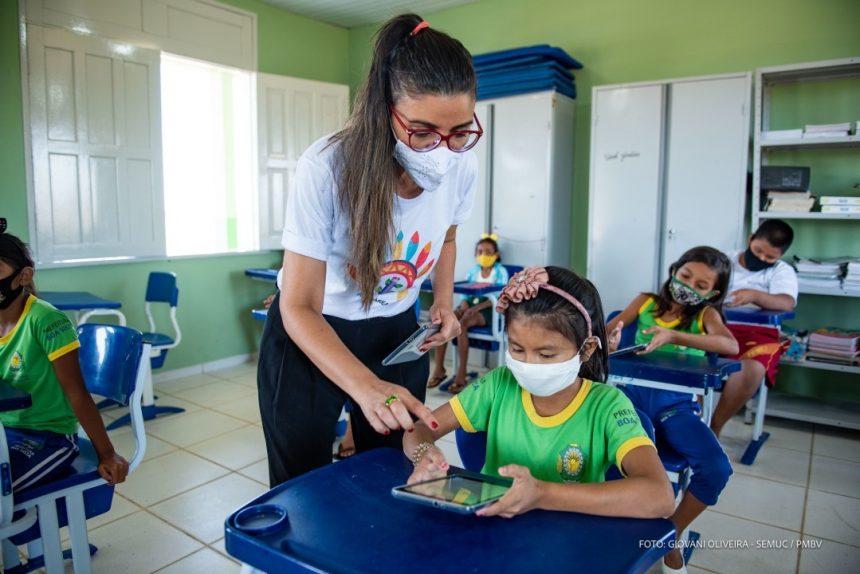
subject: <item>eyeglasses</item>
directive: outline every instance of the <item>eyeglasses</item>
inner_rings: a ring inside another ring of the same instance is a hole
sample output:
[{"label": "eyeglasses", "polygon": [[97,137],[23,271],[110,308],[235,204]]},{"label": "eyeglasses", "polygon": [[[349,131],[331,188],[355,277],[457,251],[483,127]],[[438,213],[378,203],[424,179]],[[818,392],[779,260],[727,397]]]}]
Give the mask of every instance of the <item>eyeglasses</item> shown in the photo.
[{"label": "eyeglasses", "polygon": [[403,119],[393,106],[390,106],[391,113],[408,136],[408,144],[411,149],[420,152],[426,152],[436,148],[444,141],[452,152],[461,153],[467,151],[475,146],[483,134],[483,130],[476,114],[473,114],[478,130],[456,130],[444,135],[437,131],[429,128],[415,129],[407,127]]}]

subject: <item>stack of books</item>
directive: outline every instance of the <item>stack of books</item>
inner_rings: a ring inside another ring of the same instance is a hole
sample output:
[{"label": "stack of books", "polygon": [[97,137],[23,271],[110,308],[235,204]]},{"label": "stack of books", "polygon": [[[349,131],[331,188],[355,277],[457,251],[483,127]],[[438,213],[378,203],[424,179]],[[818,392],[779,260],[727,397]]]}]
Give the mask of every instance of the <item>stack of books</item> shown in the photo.
[{"label": "stack of books", "polygon": [[860,365],[860,331],[854,331],[832,328],[820,328],[810,334],[808,348],[806,355],[806,360],[847,365]]},{"label": "stack of books", "polygon": [[807,124],[804,128],[802,138],[832,138],[845,137],[849,135],[851,128],[851,122],[843,122],[845,123],[823,124]]},{"label": "stack of books", "polygon": [[860,297],[860,259],[853,259],[847,263],[846,275],[844,276],[842,285],[844,290],[855,293]]},{"label": "stack of books", "polygon": [[847,258],[841,258],[825,260],[819,260],[803,258],[794,255],[794,265],[797,271],[798,285],[801,289],[829,289],[838,290],[841,286],[841,280],[844,275],[847,264]]},{"label": "stack of books", "polygon": [[828,196],[820,197],[821,213],[833,213],[856,214],[860,214],[860,197]]},{"label": "stack of books", "polygon": [[803,129],[797,128],[798,129],[776,130],[764,131],[761,135],[762,141],[775,141],[801,139],[803,136]]},{"label": "stack of books", "polygon": [[764,211],[775,212],[808,212],[812,210],[815,202],[815,198],[808,189],[805,191],[767,191],[765,197]]}]

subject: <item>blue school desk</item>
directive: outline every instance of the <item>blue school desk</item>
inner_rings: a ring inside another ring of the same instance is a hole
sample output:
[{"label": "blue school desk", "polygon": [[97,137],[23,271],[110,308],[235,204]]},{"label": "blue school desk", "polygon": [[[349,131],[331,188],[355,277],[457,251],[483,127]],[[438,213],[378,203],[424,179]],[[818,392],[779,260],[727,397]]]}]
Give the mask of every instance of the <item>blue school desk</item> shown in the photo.
[{"label": "blue school desk", "polygon": [[74,311],[77,325],[85,323],[90,317],[98,315],[108,315],[117,317],[119,324],[125,327],[126,321],[124,314],[120,311],[121,303],[117,301],[107,300],[87,292],[58,292],[46,291],[39,293],[39,298],[43,299],[61,311]]},{"label": "blue school desk", "polygon": [[696,394],[703,397],[703,419],[708,425],[713,409],[714,391],[719,390],[725,378],[741,369],[741,362],[709,356],[702,357],[670,353],[654,353],[646,355],[638,355],[631,353],[610,358],[608,382],[614,385],[623,384],[630,384],[671,391]]},{"label": "blue school desk", "polygon": [[[390,488],[405,483],[413,467],[400,451],[393,449],[376,449],[327,466],[280,485],[229,516],[225,523],[227,552],[237,560],[268,574],[308,572],[382,572],[420,574],[438,574],[448,572],[537,572],[558,570],[583,572],[644,573],[668,550],[667,542],[675,536],[671,521],[598,517],[581,514],[535,510],[512,519],[468,517],[392,498]],[[287,512],[283,527],[261,535],[244,532],[237,527],[237,515],[246,508],[263,504],[279,505]]]},{"label": "blue school desk", "polygon": [[245,270],[245,275],[254,279],[272,282],[276,282],[279,269],[250,268]]},{"label": "blue school desk", "polygon": [[[766,383],[763,379],[757,394],[757,399],[754,406],[750,401],[745,415],[747,424],[753,422],[751,412],[755,411],[753,434],[750,443],[739,461],[744,464],[749,465],[753,464],[759,451],[770,435],[763,431],[763,427],[768,391]],[[780,332],[782,323],[795,317],[795,313],[791,311],[777,311],[743,307],[739,308],[723,308],[728,323],[755,325],[773,328]]]}]

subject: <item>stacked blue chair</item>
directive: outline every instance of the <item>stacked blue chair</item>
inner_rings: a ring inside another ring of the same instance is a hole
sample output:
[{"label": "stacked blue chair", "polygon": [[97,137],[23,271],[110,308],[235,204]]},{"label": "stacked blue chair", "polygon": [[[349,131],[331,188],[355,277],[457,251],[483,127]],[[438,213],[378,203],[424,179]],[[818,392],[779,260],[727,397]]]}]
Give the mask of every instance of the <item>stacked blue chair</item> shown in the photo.
[{"label": "stacked blue chair", "polygon": [[472,58],[477,76],[477,99],[480,100],[550,90],[554,90],[575,100],[576,94],[574,74],[569,70],[580,69],[584,66],[560,48],[547,45],[537,45],[476,55]]}]

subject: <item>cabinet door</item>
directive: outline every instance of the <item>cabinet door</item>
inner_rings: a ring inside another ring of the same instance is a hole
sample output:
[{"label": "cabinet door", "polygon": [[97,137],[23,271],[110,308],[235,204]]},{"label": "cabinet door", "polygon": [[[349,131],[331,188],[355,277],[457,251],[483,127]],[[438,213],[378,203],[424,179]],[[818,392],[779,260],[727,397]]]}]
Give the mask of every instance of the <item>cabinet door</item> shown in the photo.
[{"label": "cabinet door", "polygon": [[551,140],[551,93],[545,93],[499,99],[494,102],[491,219],[493,231],[499,235],[500,248],[505,263],[525,266],[546,264],[550,178],[549,167]]},{"label": "cabinet door", "polygon": [[744,219],[745,193],[749,135],[750,76],[746,74],[735,77],[674,82],[669,88],[668,148],[666,166],[665,223],[661,271],[664,279],[669,265],[688,249],[698,245],[709,245],[728,253],[739,247]]},{"label": "cabinet door", "polygon": [[659,232],[664,101],[664,85],[594,89],[593,99],[589,216],[588,276],[600,292],[605,312],[623,308],[639,292],[656,287],[659,250]]}]

